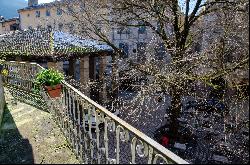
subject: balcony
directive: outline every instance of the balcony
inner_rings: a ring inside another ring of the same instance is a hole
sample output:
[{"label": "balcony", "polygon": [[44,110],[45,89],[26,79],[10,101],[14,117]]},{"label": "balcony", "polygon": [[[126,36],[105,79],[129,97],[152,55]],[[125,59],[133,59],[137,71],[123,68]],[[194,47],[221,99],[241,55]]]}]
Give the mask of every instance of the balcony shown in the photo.
[{"label": "balcony", "polygon": [[8,74],[3,76],[5,87],[15,99],[22,103],[28,104],[36,108],[36,110],[48,111],[53,117],[61,131],[67,140],[67,143],[76,156],[80,163],[113,164],[164,164],[174,163],[181,164],[186,164],[188,163],[152,139],[130,125],[112,113],[89,98],[66,82],[64,80],[62,83],[63,88],[61,97],[52,100],[42,89],[40,93],[33,92],[35,75],[43,69],[41,66],[35,63],[13,62],[2,61],[3,68],[8,70]]}]

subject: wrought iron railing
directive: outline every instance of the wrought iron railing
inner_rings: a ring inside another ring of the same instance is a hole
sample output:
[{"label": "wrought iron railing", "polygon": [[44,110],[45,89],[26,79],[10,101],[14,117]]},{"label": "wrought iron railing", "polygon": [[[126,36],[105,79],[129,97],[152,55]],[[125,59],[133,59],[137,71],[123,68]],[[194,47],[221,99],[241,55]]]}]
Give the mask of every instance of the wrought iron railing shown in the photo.
[{"label": "wrought iron railing", "polygon": [[40,68],[38,68],[36,63],[17,62],[13,61],[7,62],[9,61],[1,61],[0,59],[0,65],[3,65],[3,70],[7,70],[7,75],[3,75],[4,83],[9,89],[10,93],[14,96],[14,98],[18,100],[26,103],[43,110],[47,110],[48,109],[46,101],[44,100],[40,94],[34,91],[34,80],[36,75],[39,71]]},{"label": "wrought iron railing", "polygon": [[[163,164],[174,163],[186,164],[188,163],[164,147],[127,123],[112,113],[89,98],[66,82],[64,80],[62,83],[63,88],[61,97],[52,100],[43,89],[40,93],[40,96],[34,93],[32,89],[34,86],[34,80],[36,73],[43,69],[40,65],[32,63],[3,62],[5,68],[9,70],[9,75],[5,77],[6,83],[8,87],[15,88],[15,90],[25,91],[36,97],[35,101],[45,102],[48,109],[53,115],[76,155],[82,163],[115,164],[131,164],[139,163],[152,164],[165,163]],[[23,97],[22,93],[18,93],[17,97]],[[20,100],[27,100],[31,97],[28,97]]]}]

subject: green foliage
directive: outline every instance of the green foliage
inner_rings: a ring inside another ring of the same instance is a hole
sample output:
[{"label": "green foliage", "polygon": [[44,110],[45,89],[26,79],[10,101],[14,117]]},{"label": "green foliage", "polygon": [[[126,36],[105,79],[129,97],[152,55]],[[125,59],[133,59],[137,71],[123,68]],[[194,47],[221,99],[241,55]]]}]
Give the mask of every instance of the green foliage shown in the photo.
[{"label": "green foliage", "polygon": [[2,75],[4,76],[8,76],[9,71],[7,69],[3,69],[1,72]]},{"label": "green foliage", "polygon": [[45,69],[43,70],[39,73],[36,75],[35,83],[37,87],[42,86],[44,85],[47,86],[52,86],[52,88],[56,85],[60,84],[61,82],[64,78],[63,74],[61,73],[56,70],[50,69]]}]

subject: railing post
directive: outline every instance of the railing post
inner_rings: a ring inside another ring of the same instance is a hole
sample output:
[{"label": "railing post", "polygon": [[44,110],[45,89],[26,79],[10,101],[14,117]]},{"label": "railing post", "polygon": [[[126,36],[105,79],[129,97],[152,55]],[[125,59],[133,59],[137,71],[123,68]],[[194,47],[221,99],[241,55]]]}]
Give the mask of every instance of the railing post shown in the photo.
[{"label": "railing post", "polygon": [[3,86],[2,71],[3,66],[0,64],[0,128],[1,126],[2,120],[4,112],[5,102],[4,90]]}]

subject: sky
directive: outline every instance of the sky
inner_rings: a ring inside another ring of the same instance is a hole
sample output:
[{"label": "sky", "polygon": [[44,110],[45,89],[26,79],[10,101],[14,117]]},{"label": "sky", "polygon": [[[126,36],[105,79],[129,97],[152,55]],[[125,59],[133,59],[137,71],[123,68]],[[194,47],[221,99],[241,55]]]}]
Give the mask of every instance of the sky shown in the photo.
[{"label": "sky", "polygon": [[[38,0],[38,3],[46,3],[54,1],[55,0]],[[29,0],[24,0],[26,1],[27,1]],[[23,0],[19,0],[22,1],[23,1]]]},{"label": "sky", "polygon": [[[181,11],[185,12],[186,8],[186,2],[185,4],[186,0],[178,0],[178,3],[181,8]],[[198,0],[190,0],[189,10],[189,14],[191,14],[191,12],[192,12],[197,1]],[[202,5],[205,1],[207,0],[202,0]]]},{"label": "sky", "polygon": [[[0,0],[0,16],[4,16],[4,18],[8,19],[14,17],[18,17],[18,15],[17,10],[28,6],[27,5],[28,0]],[[39,3],[46,3],[51,2],[54,0],[38,0]]]},{"label": "sky", "polygon": [[[18,15],[17,10],[23,8],[27,6],[27,4],[28,0],[0,0],[0,15],[5,17],[6,18],[18,17]],[[184,5],[186,0],[179,0],[179,5],[181,6],[181,10],[184,11],[185,9],[185,5]],[[191,0],[190,10],[191,12],[193,8],[196,1],[197,0]],[[39,3],[46,3],[54,1],[55,0],[38,0]],[[206,0],[202,0],[204,1]]]}]

